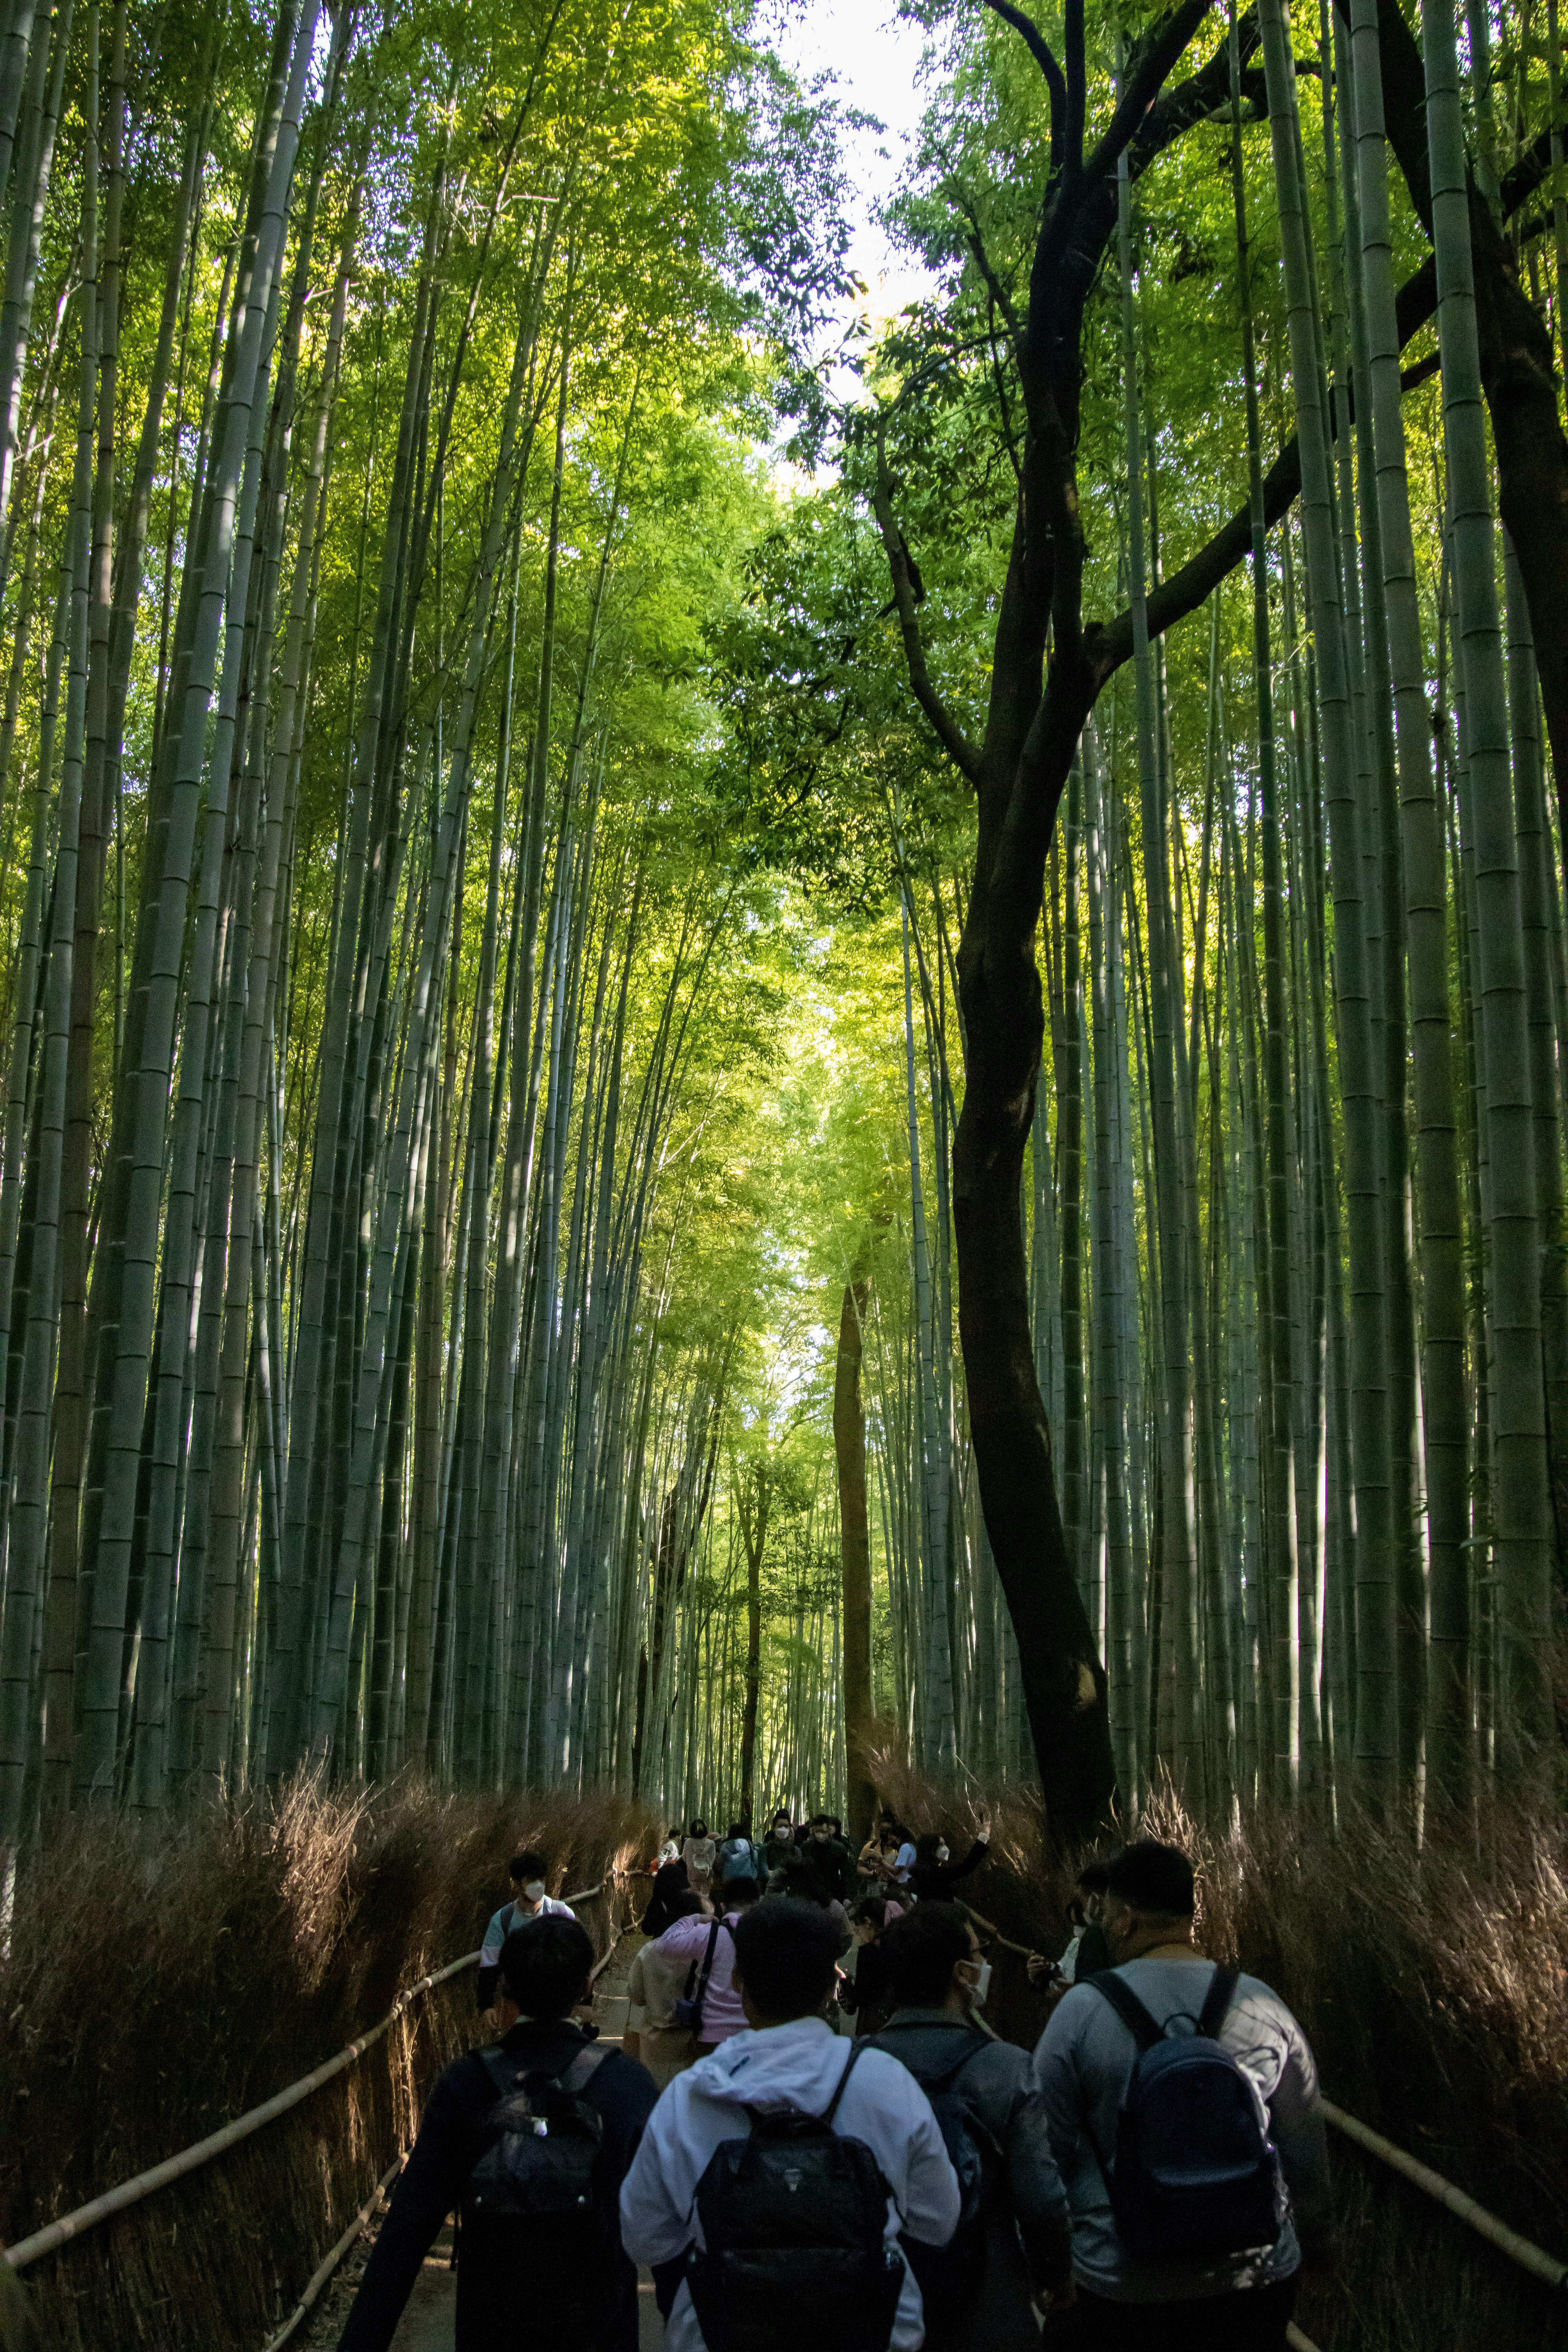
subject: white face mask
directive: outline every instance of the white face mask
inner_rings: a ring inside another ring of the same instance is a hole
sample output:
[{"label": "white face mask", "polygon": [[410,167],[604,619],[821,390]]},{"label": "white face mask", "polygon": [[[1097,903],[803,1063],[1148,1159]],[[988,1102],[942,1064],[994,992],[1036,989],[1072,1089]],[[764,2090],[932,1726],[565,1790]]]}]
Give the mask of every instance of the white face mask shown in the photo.
[{"label": "white face mask", "polygon": [[987,1996],[992,1976],[992,1963],[986,1958],[973,1964],[977,1968],[976,1980],[971,1988],[971,2005],[977,2008],[983,2007]]},{"label": "white face mask", "polygon": [[546,1894],[546,1887],[543,1882],[534,1881],[527,1884],[522,1890],[523,1899],[536,1905],[543,1899]]}]

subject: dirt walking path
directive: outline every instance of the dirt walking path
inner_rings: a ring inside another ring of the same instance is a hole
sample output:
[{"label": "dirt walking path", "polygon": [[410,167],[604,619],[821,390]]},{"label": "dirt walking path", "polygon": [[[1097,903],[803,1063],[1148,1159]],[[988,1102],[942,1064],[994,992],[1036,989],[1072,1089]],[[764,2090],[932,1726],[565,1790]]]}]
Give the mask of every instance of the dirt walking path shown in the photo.
[{"label": "dirt walking path", "polygon": [[[444,2228],[419,2276],[393,2341],[392,2352],[455,2352],[457,2276],[451,2266],[451,2230]],[[374,2242],[374,2223],[339,2270],[306,2330],[296,2339],[302,2352],[333,2352]],[[634,1927],[624,1934],[596,1988],[595,2011],[602,2039],[618,2043],[625,2028],[627,2006],[626,1985],[632,1959],[643,1939]],[[644,2274],[639,2292],[640,2352],[661,2352],[664,2331],[654,2300],[651,2281]]]}]

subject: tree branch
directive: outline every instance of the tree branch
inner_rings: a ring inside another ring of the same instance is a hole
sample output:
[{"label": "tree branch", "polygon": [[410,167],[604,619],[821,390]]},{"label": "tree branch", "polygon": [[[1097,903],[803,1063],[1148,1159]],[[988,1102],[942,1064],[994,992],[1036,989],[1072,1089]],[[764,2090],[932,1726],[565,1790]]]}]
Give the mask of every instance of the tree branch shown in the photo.
[{"label": "tree branch", "polygon": [[[1251,550],[1250,505],[1242,507],[1182,568],[1150,593],[1146,608],[1148,635],[1158,635],[1196,610]],[[1399,289],[1395,306],[1401,349],[1436,314],[1436,263],[1430,259]],[[1265,529],[1272,528],[1288,510],[1300,488],[1300,442],[1294,437],[1281,448],[1263,483]],[[1110,623],[1086,632],[1087,645],[1102,683],[1133,654],[1132,618],[1130,607]],[[1401,375],[1402,391],[1426,379],[1433,370],[1430,362],[1423,362]]]},{"label": "tree branch", "polygon": [[1053,173],[1062,166],[1068,107],[1068,88],[1062,71],[1044,36],[1030,17],[1008,0],[985,0],[985,5],[1022,36],[1040,67],[1048,87],[1050,100],[1051,163]]},{"label": "tree branch", "polygon": [[1108,128],[1086,163],[1086,176],[1094,181],[1111,173],[1122,151],[1129,146],[1176,62],[1188,45],[1210,7],[1211,0],[1182,0],[1133,50],[1122,94]]},{"label": "tree branch", "polygon": [[1008,291],[991,263],[977,215],[959,182],[954,177],[949,181],[954,200],[969,225],[969,234],[965,241],[993,301],[1005,319],[1015,347],[1020,340],[1022,329]]},{"label": "tree branch", "polygon": [[1075,176],[1081,172],[1087,112],[1087,80],[1083,0],[1065,0],[1064,17],[1067,92],[1065,147],[1065,170]]},{"label": "tree branch", "polygon": [[882,427],[879,422],[876,484],[871,496],[872,509],[889,563],[911,689],[947,753],[972,785],[978,782],[981,756],[946,707],[931,680],[925,656],[917,608],[924,592],[907,544],[893,512]]},{"label": "tree branch", "polygon": [[[1135,180],[1165,149],[1199,122],[1221,113],[1228,122],[1232,112],[1229,45],[1224,43],[1197,72],[1162,94],[1147,109],[1128,143],[1129,174]],[[1268,111],[1262,72],[1247,73],[1246,69],[1262,44],[1255,8],[1250,8],[1238,21],[1237,31],[1244,95]]]}]

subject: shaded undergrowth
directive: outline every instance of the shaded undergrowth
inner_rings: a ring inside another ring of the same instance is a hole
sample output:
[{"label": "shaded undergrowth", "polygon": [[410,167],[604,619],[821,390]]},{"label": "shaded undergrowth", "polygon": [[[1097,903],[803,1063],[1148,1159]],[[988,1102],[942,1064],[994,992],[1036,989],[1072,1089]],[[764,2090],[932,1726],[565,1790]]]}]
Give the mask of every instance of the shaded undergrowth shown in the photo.
[{"label": "shaded undergrowth", "polygon": [[[521,1839],[549,1853],[552,1892],[590,1886],[642,1853],[651,1823],[629,1800],[521,1790],[454,1794],[404,1781],[380,1791],[327,1791],[307,1779],[280,1799],[146,1822],[92,1813],[65,1819],[23,1863],[8,1955],[0,1964],[0,2231],[11,2242],[190,2144],[307,2074],[385,2015],[401,1989],[478,1945],[486,1917],[507,1893],[506,1860]],[[473,1986],[467,1973],[416,2004],[364,2059],[248,2141],[25,2273],[50,2342],[63,2352],[256,2347],[293,2303],[316,2262],[416,2124],[421,2096],[437,2068],[476,2033]],[[616,1906],[610,1897],[584,1907],[584,1923],[605,1943]]]}]

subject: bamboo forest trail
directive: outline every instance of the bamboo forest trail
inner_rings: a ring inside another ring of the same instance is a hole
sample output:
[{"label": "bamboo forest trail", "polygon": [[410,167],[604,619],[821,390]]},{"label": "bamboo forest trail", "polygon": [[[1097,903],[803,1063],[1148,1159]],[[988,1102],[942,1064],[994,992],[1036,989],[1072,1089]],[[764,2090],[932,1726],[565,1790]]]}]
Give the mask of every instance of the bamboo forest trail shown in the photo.
[{"label": "bamboo forest trail", "polygon": [[1272,1987],[1316,2054],[1344,2255],[1309,2272],[1294,2322],[1321,2352],[1458,2352],[1538,2340],[1563,2258],[1568,2151],[1568,79],[1557,0],[0,0],[0,2245],[57,2352],[243,2352],[306,2340],[446,2066],[477,2044],[476,1952],[519,1885],[574,1895],[598,1965],[624,1967],[661,1848],[842,1815],[847,1898],[874,1821],[979,1855],[960,1891],[994,1937],[994,2029],[1033,2051],[1049,2013],[1023,1955],[1063,1953],[1078,1869],[1149,1837],[1193,1863],[1199,1948]]}]

